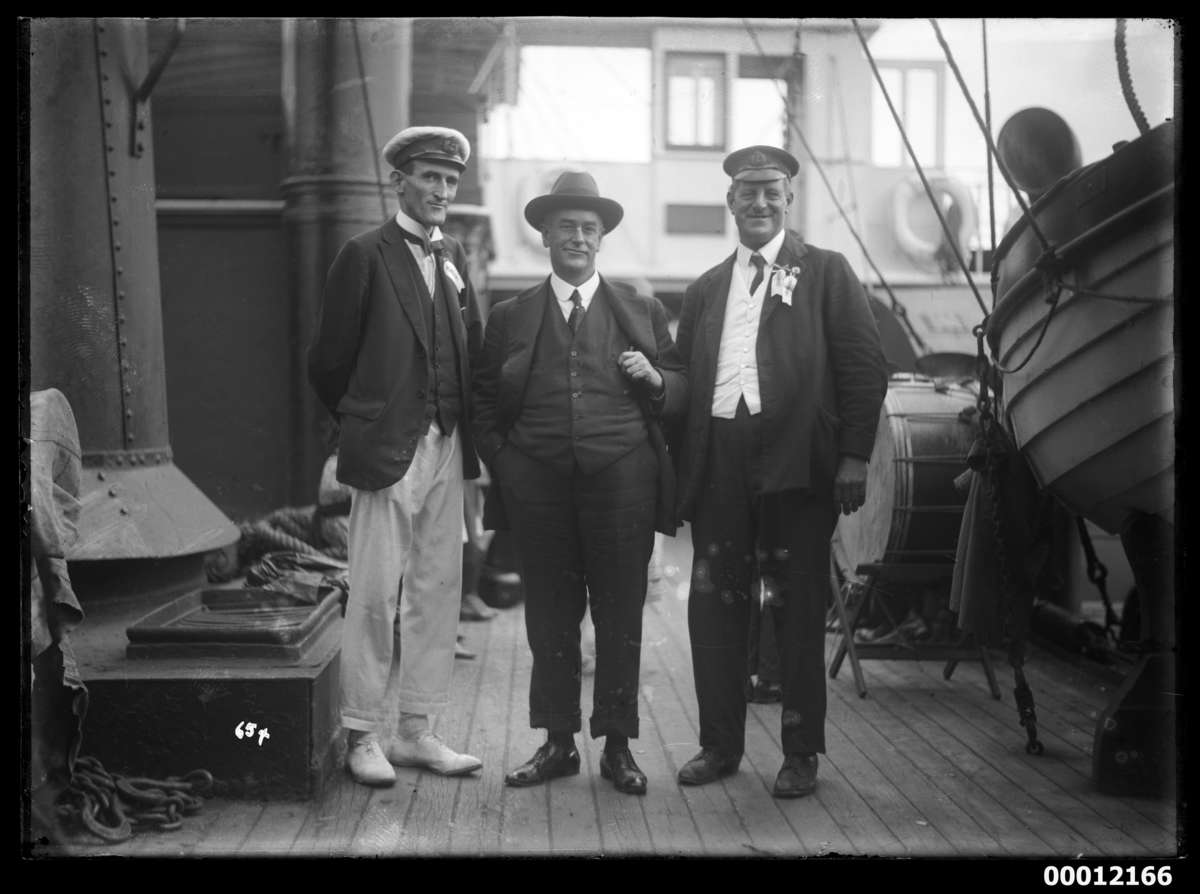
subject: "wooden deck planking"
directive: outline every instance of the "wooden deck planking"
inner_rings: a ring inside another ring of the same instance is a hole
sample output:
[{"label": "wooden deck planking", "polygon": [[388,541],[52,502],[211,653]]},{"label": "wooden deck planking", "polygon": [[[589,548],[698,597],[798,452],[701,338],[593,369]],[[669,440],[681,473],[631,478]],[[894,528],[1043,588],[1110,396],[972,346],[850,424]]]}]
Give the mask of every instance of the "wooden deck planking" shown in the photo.
[{"label": "wooden deck planking", "polygon": [[[1031,690],[1038,715],[1039,731],[1044,726],[1086,754],[1091,754],[1096,719],[1108,696],[1103,690],[1091,695],[1085,700],[1083,692],[1071,692],[1068,686],[1062,686],[1044,674],[1041,662],[1036,660],[1025,664],[1025,675]],[[1003,705],[1003,710],[996,710],[997,717],[1006,713],[1016,723],[1017,713],[1013,691],[1014,683],[1011,669],[1005,661],[997,664],[997,677],[1001,684],[1002,696],[1000,700],[992,699],[994,709]],[[966,693],[982,684],[982,675],[967,674],[962,682],[968,685],[957,688],[959,692]],[[931,679],[931,684],[942,685]]]},{"label": "wooden deck planking", "polygon": [[110,854],[120,856],[187,856],[193,852],[197,843],[216,825],[220,822],[224,813],[235,803],[225,799],[207,799],[199,813],[184,818],[181,829],[170,832],[143,831],[138,833],[130,840],[119,844],[85,850],[88,855]]},{"label": "wooden deck planking", "polygon": [[198,840],[192,850],[192,854],[202,854],[206,856],[224,856],[236,854],[247,841],[251,831],[255,826],[266,805],[260,801],[239,801],[229,803],[221,813],[217,822],[212,823]]},{"label": "wooden deck planking", "polygon": [[[211,800],[176,833],[141,833],[128,843],[76,849],[86,855],[420,855],[463,854],[808,855],[825,854],[936,856],[1174,856],[1178,850],[1174,802],[1101,795],[1089,778],[1093,719],[1111,695],[1111,686],[1056,658],[1032,653],[1025,669],[1038,706],[1039,733],[1048,753],[1028,756],[1011,693],[1011,668],[996,662],[1005,698],[992,700],[979,663],[963,662],[945,682],[940,661],[865,661],[869,698],[858,698],[848,668],[829,683],[828,754],[822,757],[818,789],[810,798],[780,801],[769,794],[779,763],[779,705],[749,705],[745,756],[740,773],[704,787],[679,787],[674,774],[698,750],[697,713],[686,627],[686,604],[669,594],[646,609],[640,701],[641,735],[630,746],[650,782],[646,797],[619,794],[597,772],[601,741],[578,736],[583,762],[582,774],[530,789],[508,789],[503,774],[530,756],[545,734],[527,728],[529,658],[521,607],[505,610],[491,622],[465,626],[478,660],[456,662],[452,705],[437,729],[450,745],[480,756],[485,767],[475,776],[451,780],[413,769],[399,769],[397,786],[383,790],[358,786],[339,768],[316,803]],[[583,709],[587,718],[593,677],[583,680]]]},{"label": "wooden deck planking", "polygon": [[[777,729],[779,725],[779,706],[751,705],[748,712],[743,767],[753,771],[753,775],[747,774],[754,783],[741,809],[746,816],[762,816],[761,823],[779,832],[770,838],[763,837],[756,845],[762,853],[795,856],[859,853],[859,849],[846,835],[821,798],[813,796],[796,799],[776,799],[771,794],[776,776],[783,760],[780,741],[776,734],[767,732],[767,723]],[[757,720],[754,714],[771,714],[770,708],[774,708],[774,717],[769,720]],[[747,822],[753,835],[758,824]]]},{"label": "wooden deck planking", "polygon": [[989,839],[979,850],[980,855],[993,852],[996,844],[1015,857],[1049,853],[1053,850],[1030,828],[1008,810],[1004,804],[966,774],[936,747],[939,736],[922,727],[922,718],[914,710],[896,707],[896,697],[889,687],[881,687],[875,699],[869,701],[835,695],[894,748],[903,753],[924,776],[955,805],[974,820]]},{"label": "wooden deck planking", "polygon": [[[684,675],[679,662],[673,662],[663,654],[663,648],[654,648],[649,652],[650,665],[659,669],[665,679],[665,692],[657,691],[653,704],[653,716],[674,773],[699,750],[697,727],[689,718],[695,714],[695,696],[691,681],[690,662]],[[746,856],[752,853],[752,844],[742,816],[735,808],[724,785],[720,782],[702,786],[680,786],[673,776],[661,780],[660,785],[675,785],[694,820],[705,854]],[[651,786],[657,780],[649,780]],[[661,603],[651,609],[656,610]]]},{"label": "wooden deck planking", "polygon": [[311,806],[310,802],[298,801],[268,802],[238,851],[238,856],[271,856],[289,852],[300,832],[308,816]]},{"label": "wooden deck planking", "polygon": [[630,743],[635,759],[647,776],[648,788],[644,803],[651,844],[655,854],[670,856],[696,855],[703,852],[703,844],[693,816],[676,781],[677,768],[669,759],[667,745],[656,717],[656,704],[660,697],[674,697],[674,693],[660,668],[648,667],[644,660],[641,674],[640,739]]},{"label": "wooden deck planking", "polygon": [[[849,735],[842,730],[842,724],[831,719],[827,722],[826,735],[827,754],[822,756],[818,779],[829,779],[831,769],[836,778],[840,777],[857,798],[868,807],[895,841],[900,853],[910,856],[950,855],[955,852],[947,839],[925,819],[918,808],[874,764]],[[878,853],[892,853],[892,846],[887,846]],[[825,783],[819,781],[818,792]]]},{"label": "wooden deck planking", "polygon": [[474,722],[463,744],[484,763],[481,770],[462,788],[449,821],[450,833],[447,845],[448,854],[493,854],[498,850],[501,802],[513,699],[517,678],[516,659],[519,652],[527,650],[520,618],[523,609],[519,606],[501,612],[489,623],[485,650],[480,655],[478,707]]},{"label": "wooden deck planking", "polygon": [[[1078,678],[1083,672],[1044,652],[1038,652],[1031,671],[1027,663],[1026,675],[1033,690],[1037,715],[1039,737],[1048,743],[1056,738],[1066,754],[1070,754],[1069,746],[1077,748],[1087,760],[1070,760],[1067,764],[1086,780],[1089,790],[1095,788],[1091,783],[1091,760],[1096,719],[1111,697],[1114,685],[1094,681],[1092,686],[1082,682],[1073,687],[1056,685],[1060,674],[1066,679]],[[1173,836],[1177,827],[1176,812],[1173,803],[1149,797],[1123,797],[1120,802],[1127,808],[1139,814]],[[1024,732],[1015,723],[1016,709],[1010,702],[992,703],[981,706],[999,720],[1012,722],[1018,739],[1024,742]],[[1054,695],[1061,689],[1071,689],[1079,697],[1090,697],[1094,708],[1088,713],[1068,710]],[[1038,687],[1037,676],[1045,680],[1046,686]],[[1007,711],[1000,709],[999,704],[1005,704]]]},{"label": "wooden deck planking", "polygon": [[[945,722],[976,734],[974,741],[982,753],[994,758],[994,766],[1015,785],[1030,793],[1049,811],[1069,824],[1092,844],[1092,855],[1131,856],[1155,852],[1155,846],[1161,846],[1162,830],[1147,836],[1147,821],[1116,799],[1094,793],[1093,783],[1083,774],[1067,765],[1068,760],[1085,760],[1052,734],[1045,736],[1046,754],[1035,756],[1025,754],[1023,732],[1013,723],[1002,723],[975,698],[951,690],[937,694],[937,702],[946,709]],[[1127,824],[1134,835],[1123,831]]]},{"label": "wooden deck planking", "polygon": [[[544,731],[529,728],[528,689],[532,666],[532,656],[527,643],[522,606],[507,613],[505,618],[510,634],[519,645],[514,657],[512,682],[506,716],[507,730],[505,756],[493,770],[500,787],[499,803],[498,848],[502,854],[544,854],[550,851],[550,814],[545,785],[522,788],[505,786],[503,777],[512,769],[529,759],[545,738]],[[571,784],[579,785],[584,776],[570,778]]]},{"label": "wooden deck planking", "polygon": [[650,834],[642,804],[645,796],[626,794],[616,791],[611,782],[600,775],[599,765],[603,744],[603,738],[591,741],[586,749],[581,751],[581,758],[586,765],[592,781],[592,789],[599,826],[603,841],[602,854],[618,854],[647,855],[653,853]]},{"label": "wooden deck planking", "polygon": [[330,799],[327,810],[320,813],[311,827],[312,841],[305,841],[305,852],[314,856],[341,856],[350,852],[355,833],[365,813],[370,799],[378,789],[357,784],[343,771],[340,787],[336,797]]},{"label": "wooden deck planking", "polygon": [[[782,801],[773,798],[770,793],[783,756],[778,736],[768,732],[766,724],[756,723],[753,715],[760,711],[774,714],[774,728],[779,729],[779,706],[748,705],[746,733],[741,772],[725,779],[724,785],[750,836],[747,849],[755,853],[786,855],[812,855],[834,851],[849,853],[855,848],[819,800],[809,799]],[[690,644],[677,625],[664,625],[664,645],[669,647],[676,676],[692,677]],[[698,721],[692,725],[698,742]]]},{"label": "wooden deck planking", "polygon": [[[986,704],[963,693],[952,693],[956,697],[947,701],[948,706],[962,716],[986,722],[1001,742],[1015,740],[1018,746],[1014,749],[1021,761],[1034,768],[1044,771],[1065,790],[1075,793],[1082,803],[1131,831],[1149,848],[1160,849],[1164,840],[1174,842],[1176,826],[1174,805],[1170,802],[1147,798],[1117,798],[1099,793],[1091,779],[1090,747],[1085,753],[1056,732],[1058,724],[1042,722],[1043,711],[1039,711],[1039,739],[1043,740],[1047,753],[1039,757],[1024,754],[1024,733],[1012,720],[1007,721],[1014,731],[1005,736],[995,724],[1005,724],[1005,718],[995,702]],[[1054,711],[1045,711],[1046,720],[1055,718]],[[1044,760],[1049,755],[1058,759],[1049,763]],[[1010,717],[1016,716],[1013,708]]]},{"label": "wooden deck planking", "polygon": [[[397,767],[397,785],[409,791],[409,803],[403,819],[403,838],[388,850],[392,853],[425,856],[441,854],[447,851],[451,834],[451,826],[447,818],[452,817],[464,787],[477,786],[486,767],[465,777],[444,777],[427,770]],[[460,626],[466,636],[466,646],[477,653],[476,659],[456,661],[451,685],[450,705],[436,720],[435,731],[448,746],[460,752],[472,753],[468,745],[479,707],[482,675],[494,638],[489,624],[473,623]]]},{"label": "wooden deck planking", "polygon": [[951,846],[954,855],[971,855],[997,849],[998,845],[978,824],[971,815],[964,811],[943,792],[936,779],[927,775],[913,759],[871,724],[862,713],[856,713],[861,705],[850,703],[859,701],[857,694],[847,694],[843,689],[830,692],[831,713],[849,712],[854,715],[855,740],[875,765],[906,797],[921,814],[923,819],[939,831]]},{"label": "wooden deck planking", "polygon": [[[832,844],[819,850],[825,853],[875,855],[886,854],[897,855],[907,853],[904,846],[868,804],[854,789],[850,782],[826,756],[821,756],[818,774],[819,784],[812,797],[821,803],[829,815],[836,818],[839,827],[848,843],[840,849]],[[765,728],[778,728],[779,716],[772,717],[755,704],[749,713],[748,724],[757,724]]]},{"label": "wooden deck planking", "polygon": [[964,729],[962,724],[941,724],[940,712],[928,709],[923,697],[906,698],[889,688],[884,698],[887,708],[906,713],[913,728],[919,731],[964,776],[969,778],[979,786],[1003,799],[1005,807],[1042,840],[1053,854],[1076,854],[1087,850],[1093,846],[1066,823],[996,769],[981,752],[986,752],[987,748],[980,748],[971,729]]}]

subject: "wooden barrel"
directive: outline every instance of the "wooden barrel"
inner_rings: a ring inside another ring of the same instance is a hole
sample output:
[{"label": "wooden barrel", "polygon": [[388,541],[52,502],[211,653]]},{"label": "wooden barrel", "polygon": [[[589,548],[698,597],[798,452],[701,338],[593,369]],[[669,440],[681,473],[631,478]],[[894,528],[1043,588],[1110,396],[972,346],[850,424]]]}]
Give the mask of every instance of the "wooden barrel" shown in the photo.
[{"label": "wooden barrel", "polygon": [[909,374],[894,374],[890,379],[869,464],[865,505],[852,515],[840,515],[833,541],[833,558],[844,577],[852,575],[864,564],[953,564],[966,495],[955,489],[952,480],[966,469],[966,456],[977,433],[974,392],[964,385],[941,382]]}]

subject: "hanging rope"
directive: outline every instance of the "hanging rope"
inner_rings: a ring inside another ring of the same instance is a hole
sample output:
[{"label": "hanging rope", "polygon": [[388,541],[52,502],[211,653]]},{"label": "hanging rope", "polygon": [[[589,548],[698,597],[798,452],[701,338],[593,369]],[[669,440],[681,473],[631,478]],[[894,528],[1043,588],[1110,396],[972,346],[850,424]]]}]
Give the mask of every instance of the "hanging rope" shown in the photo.
[{"label": "hanging rope", "polygon": [[[997,243],[996,232],[995,199],[992,143],[990,139],[985,141],[987,164],[987,177],[988,199],[990,231],[990,246],[994,266]],[[990,72],[989,67],[987,29],[986,19],[981,19],[982,33],[982,51],[984,86],[985,125],[989,136],[992,131],[991,102],[990,97]],[[993,291],[993,309],[995,304],[996,295]]]},{"label": "hanging rope", "polygon": [[1011,190],[1032,230],[1035,234],[1045,254],[1039,266],[1045,267],[1055,260],[1053,248],[1042,232],[1033,216],[1027,203],[1015,183],[1002,158],[997,151],[988,126],[982,118],[951,51],[935,19],[929,19],[948,63],[972,112],[976,122],[988,145],[997,167]]},{"label": "hanging rope", "polygon": [[[924,354],[930,351],[929,347],[916,331],[908,317],[907,311],[897,297],[881,271],[875,263],[866,246],[838,198],[835,191],[818,158],[796,123],[790,103],[784,93],[779,93],[786,112],[789,131],[799,142],[819,175],[835,207],[862,253],[864,258],[878,279],[880,285],[886,292],[889,298],[891,309],[906,330],[914,345]],[[756,33],[747,19],[743,18],[744,27],[754,43],[759,57],[764,60],[767,58]]]},{"label": "hanging rope", "polygon": [[[1005,375],[1015,374],[1023,369],[1031,360],[1043,341],[1057,308],[1063,289],[1061,285],[1054,289],[1052,296],[1048,301],[1049,305],[1049,310],[1036,340],[1023,361],[1013,368],[1002,367],[999,363],[993,364],[993,368],[998,372]],[[990,316],[985,316],[983,326],[985,332],[990,321]]]},{"label": "hanging rope", "polygon": [[360,42],[357,19],[350,19],[353,32],[355,53],[369,138],[376,175],[376,180],[381,204],[382,220],[386,221],[389,216],[386,200],[386,193],[383,186],[383,178],[379,158],[379,144],[377,140],[369,98],[368,88]]},{"label": "hanging rope", "polygon": [[987,316],[988,308],[981,296],[959,247],[957,234],[953,233],[946,220],[944,214],[907,135],[901,118],[896,109],[858,23],[857,19],[851,19],[854,28],[879,87],[898,128],[901,138],[933,208],[946,239],[946,244],[950,247],[983,314]]},{"label": "hanging rope", "polygon": [[1130,112],[1134,119],[1140,134],[1146,134],[1150,129],[1150,125],[1135,95],[1129,69],[1125,36],[1126,28],[1126,19],[1117,17],[1115,32],[1115,50],[1118,73],[1123,95]]}]

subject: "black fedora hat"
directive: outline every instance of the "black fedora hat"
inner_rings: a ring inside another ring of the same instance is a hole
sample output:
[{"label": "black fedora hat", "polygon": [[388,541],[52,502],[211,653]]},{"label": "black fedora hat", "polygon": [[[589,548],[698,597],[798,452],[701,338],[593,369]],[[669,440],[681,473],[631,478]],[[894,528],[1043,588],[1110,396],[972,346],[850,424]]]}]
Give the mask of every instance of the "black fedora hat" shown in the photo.
[{"label": "black fedora hat", "polygon": [[601,197],[594,178],[585,171],[565,171],[557,178],[549,194],[536,197],[525,206],[524,213],[526,220],[534,227],[539,229],[546,215],[552,211],[564,209],[582,209],[595,211],[599,215],[606,232],[614,230],[622,219],[624,212],[622,206],[614,200]]}]

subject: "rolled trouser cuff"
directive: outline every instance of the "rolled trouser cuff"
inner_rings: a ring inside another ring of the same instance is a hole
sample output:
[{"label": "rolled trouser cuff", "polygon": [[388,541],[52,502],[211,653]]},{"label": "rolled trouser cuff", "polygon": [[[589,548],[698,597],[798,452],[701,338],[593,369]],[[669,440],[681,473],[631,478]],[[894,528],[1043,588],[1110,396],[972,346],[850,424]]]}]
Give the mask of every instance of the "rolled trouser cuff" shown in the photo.
[{"label": "rolled trouser cuff", "polygon": [[572,714],[539,712],[530,712],[529,727],[536,729],[545,729],[550,732],[564,732],[575,733],[582,730],[582,721],[581,712],[577,711]]}]

